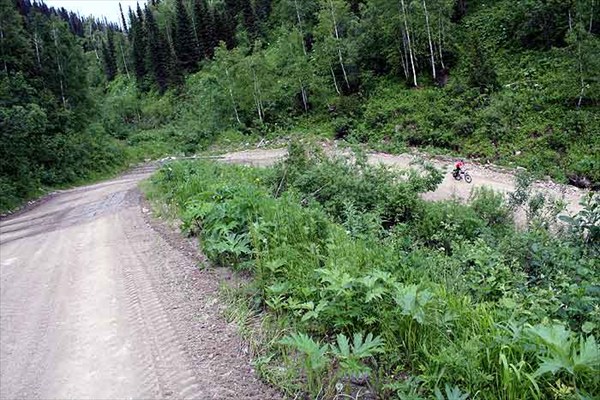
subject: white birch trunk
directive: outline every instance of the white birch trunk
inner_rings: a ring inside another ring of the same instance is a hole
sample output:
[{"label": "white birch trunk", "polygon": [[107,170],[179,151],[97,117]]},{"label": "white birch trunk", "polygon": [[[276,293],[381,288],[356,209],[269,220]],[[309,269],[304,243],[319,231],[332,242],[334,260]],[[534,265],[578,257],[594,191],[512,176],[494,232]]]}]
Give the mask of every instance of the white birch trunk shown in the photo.
[{"label": "white birch trunk", "polygon": [[585,83],[584,78],[582,60],[581,49],[581,45],[582,44],[578,43],[578,62],[580,78],[580,84],[581,88],[579,97],[577,105],[577,108],[580,108],[581,106],[585,90]]},{"label": "white birch trunk", "polygon": [[337,83],[337,79],[336,79],[334,71],[330,63],[330,69],[333,79],[333,84],[334,82],[335,89],[338,95],[341,95],[341,93],[339,89],[339,87]]},{"label": "white birch trunk", "polygon": [[258,81],[255,70],[254,65],[251,65],[251,68],[253,77],[253,81],[254,91],[253,93],[259,119],[262,125],[263,122],[264,124],[264,112],[262,107],[262,103],[260,95],[260,90]]},{"label": "white birch trunk", "polygon": [[403,71],[406,79],[407,80],[409,79],[407,61],[406,52],[404,36],[404,33],[402,33],[403,37],[403,42],[402,46],[398,45],[398,50],[400,57],[401,62]]},{"label": "white birch trunk", "polygon": [[299,78],[299,81],[301,89],[301,93],[303,104],[303,105],[305,112],[308,112],[308,97],[304,86],[302,81]]},{"label": "white birch trunk", "polygon": [[128,69],[127,63],[122,45],[122,43],[119,39],[119,47],[121,52],[123,63],[126,73],[128,79],[130,79],[130,75]]},{"label": "white birch trunk", "polygon": [[[301,38],[301,42],[303,53],[306,58],[307,54],[306,44],[305,46],[302,23],[298,1],[294,0],[295,7],[298,26],[298,29],[300,33]],[[301,90],[301,93],[304,109],[306,113],[308,110],[308,97],[303,82],[301,78],[298,79]]]},{"label": "white birch trunk", "polygon": [[339,33],[335,16],[334,8],[332,0],[329,0],[331,13],[332,17],[332,21],[334,26],[334,31],[337,45],[338,55],[339,62],[343,73],[344,79],[348,88],[350,87],[349,82],[345,68],[344,64],[341,50],[340,45],[340,40]]},{"label": "white birch trunk", "polygon": [[[4,30],[3,32],[1,25],[0,27],[0,40],[2,43],[5,39],[5,37]],[[3,63],[4,65],[4,70],[7,75],[8,73],[8,71],[6,59],[5,59]]]},{"label": "white birch trunk", "polygon": [[569,9],[568,14],[568,19],[569,27],[569,31],[572,31],[573,28],[572,23],[572,19],[571,12]]},{"label": "white birch trunk", "polygon": [[595,4],[595,0],[592,0],[591,5],[590,16],[589,25],[589,29],[588,30],[590,34],[592,31],[593,26],[594,8]]},{"label": "white birch trunk", "polygon": [[299,7],[297,0],[294,0],[298,25],[298,28],[300,32],[301,36],[301,42],[304,55],[307,56],[307,52],[306,47],[304,41],[304,37],[303,33],[302,22]]},{"label": "white birch trunk", "polygon": [[429,16],[426,5],[426,1],[424,0],[422,2],[423,5],[426,22],[427,32],[428,36],[428,40],[430,51],[430,55],[432,70],[432,75],[435,81],[437,79],[436,74],[434,51],[431,35],[430,25],[429,20]]},{"label": "white birch trunk", "polygon": [[240,120],[237,108],[233,94],[233,91],[231,85],[231,80],[228,68],[225,68],[226,75],[228,80],[228,89],[234,113],[237,123],[241,125],[241,120]]},{"label": "white birch trunk", "polygon": [[56,62],[59,74],[59,80],[61,92],[61,99],[65,110],[67,107],[65,95],[65,85],[63,79],[64,74],[62,65],[60,61],[60,56],[58,42],[58,36],[55,28],[53,27],[52,31],[56,52]]},{"label": "white birch trunk", "polygon": [[445,69],[445,67],[443,59],[443,50],[442,52],[443,44],[443,23],[442,18],[441,11],[440,9],[439,18],[439,25],[438,29],[439,37],[438,46],[439,58],[442,69]]},{"label": "white birch trunk", "polygon": [[412,71],[414,86],[416,87],[418,86],[415,67],[413,54],[410,36],[410,31],[409,33],[406,11],[405,4],[404,0],[401,0],[401,5],[403,16],[408,48],[411,67]]},{"label": "white birch trunk", "polygon": [[41,65],[40,46],[40,40],[39,36],[37,32],[35,32],[34,35],[33,39],[35,47],[37,63],[39,68],[41,69]]}]

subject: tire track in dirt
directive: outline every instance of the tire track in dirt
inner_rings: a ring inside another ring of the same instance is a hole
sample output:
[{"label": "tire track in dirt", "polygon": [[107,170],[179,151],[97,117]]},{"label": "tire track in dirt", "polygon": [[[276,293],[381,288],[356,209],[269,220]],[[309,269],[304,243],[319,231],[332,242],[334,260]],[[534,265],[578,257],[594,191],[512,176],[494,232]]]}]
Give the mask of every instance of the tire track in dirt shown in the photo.
[{"label": "tire track in dirt", "polygon": [[[123,221],[119,225],[122,229],[124,238],[131,253],[124,256],[125,263],[122,270],[123,280],[129,301],[127,311],[133,323],[134,336],[144,338],[144,342],[134,345],[146,347],[145,351],[138,351],[137,354],[144,354],[143,362],[144,368],[144,385],[153,389],[141,395],[156,398],[202,398],[196,377],[184,355],[173,328],[158,296],[158,291],[153,287],[151,279],[147,275],[146,270],[130,266],[142,265],[147,266],[153,264],[151,248],[143,246],[147,240],[134,231],[130,231],[126,228],[132,221]],[[150,386],[154,382],[154,387]]]},{"label": "tire track in dirt", "polygon": [[[136,398],[264,399],[279,398],[276,392],[258,381],[245,354],[240,354],[240,340],[235,333],[235,327],[223,319],[220,305],[215,302],[220,275],[199,271],[197,249],[182,251],[178,234],[159,227],[152,218],[142,213],[141,196],[135,184],[149,175],[149,169],[142,169],[110,181],[55,194],[35,207],[0,221],[0,399],[66,398],[89,399]],[[176,234],[179,239],[164,239]]]}]

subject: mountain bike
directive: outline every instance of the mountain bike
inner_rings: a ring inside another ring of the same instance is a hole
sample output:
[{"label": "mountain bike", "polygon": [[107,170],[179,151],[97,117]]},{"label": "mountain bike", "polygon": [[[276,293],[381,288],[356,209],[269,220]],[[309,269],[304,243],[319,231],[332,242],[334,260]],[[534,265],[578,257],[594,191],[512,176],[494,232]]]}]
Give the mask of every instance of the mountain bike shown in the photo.
[{"label": "mountain bike", "polygon": [[455,179],[455,180],[459,181],[464,178],[465,182],[470,183],[472,182],[472,178],[467,170],[462,169],[458,170],[460,171],[454,170],[452,174]]}]

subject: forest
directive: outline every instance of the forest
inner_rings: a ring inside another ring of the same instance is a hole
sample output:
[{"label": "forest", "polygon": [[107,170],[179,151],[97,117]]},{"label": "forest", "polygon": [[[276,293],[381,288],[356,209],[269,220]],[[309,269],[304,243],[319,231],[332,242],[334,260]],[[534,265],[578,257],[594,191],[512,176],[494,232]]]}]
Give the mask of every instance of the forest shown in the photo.
[{"label": "forest", "polygon": [[157,0],[123,11],[118,23],[85,18],[29,0],[2,0],[0,15],[0,132],[0,164],[1,209],[8,210],[48,189],[100,177],[125,167],[129,162],[176,153],[195,153],[220,140],[247,142],[256,138],[298,135],[334,138],[389,152],[401,152],[410,147],[510,166],[522,166],[535,174],[586,187],[599,186],[600,122],[598,114],[600,55],[596,0],[525,0],[488,2],[475,0],[293,0],[220,1],[192,0]]}]

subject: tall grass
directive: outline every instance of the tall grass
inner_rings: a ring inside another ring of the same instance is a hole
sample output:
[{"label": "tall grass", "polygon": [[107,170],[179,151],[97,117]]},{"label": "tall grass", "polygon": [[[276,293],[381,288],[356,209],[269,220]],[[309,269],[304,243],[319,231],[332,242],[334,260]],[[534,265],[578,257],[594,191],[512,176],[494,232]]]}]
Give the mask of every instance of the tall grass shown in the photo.
[{"label": "tall grass", "polygon": [[[501,197],[491,192],[476,192],[469,206],[452,202],[424,203],[417,192],[430,189],[440,178],[434,170],[423,173],[395,172],[349,160],[331,160],[297,147],[287,161],[274,168],[264,170],[199,162],[176,163],[162,169],[151,179],[154,199],[169,203],[181,217],[185,233],[198,235],[208,257],[216,264],[252,272],[252,283],[238,294],[255,314],[267,316],[276,339],[261,347],[258,357],[261,372],[292,395],[299,390],[319,399],[352,394],[365,387],[383,397],[414,398],[480,398],[484,399],[583,398],[600,394],[600,356],[596,338],[600,325],[598,261],[576,235],[558,237],[538,224],[523,232],[513,229],[508,208]],[[282,330],[291,334],[281,338]]]}]

